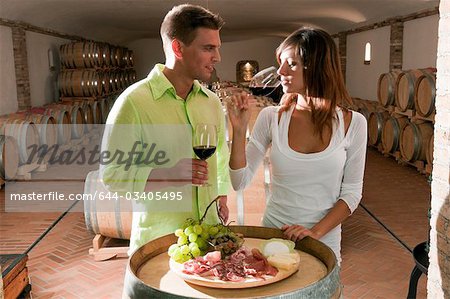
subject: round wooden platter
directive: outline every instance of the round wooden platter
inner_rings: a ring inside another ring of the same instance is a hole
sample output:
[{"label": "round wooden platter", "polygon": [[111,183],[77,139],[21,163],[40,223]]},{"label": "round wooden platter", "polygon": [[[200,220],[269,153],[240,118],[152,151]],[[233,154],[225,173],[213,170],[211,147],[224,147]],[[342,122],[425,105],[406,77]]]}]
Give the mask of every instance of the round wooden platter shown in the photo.
[{"label": "round wooden platter", "polygon": [[[224,281],[214,276],[208,276],[204,277],[196,275],[187,274],[183,272],[184,267],[183,264],[178,263],[170,259],[169,265],[171,270],[177,275],[187,282],[197,285],[214,288],[235,289],[248,288],[266,285],[274,283],[284,279],[290,276],[299,270],[299,266],[295,267],[288,271],[289,270],[278,269],[277,276],[265,275],[261,278],[257,278],[250,276],[239,282]],[[259,248],[259,245],[262,240],[260,239],[253,239],[249,238],[245,240],[244,246],[250,249],[255,248]]]},{"label": "round wooden platter", "polygon": [[[186,281],[169,269],[169,259],[167,252],[163,252],[146,261],[136,272],[137,276],[143,283],[151,288],[160,290],[171,294],[199,298],[228,298],[230,294],[229,289],[197,285],[189,281]],[[277,296],[281,294],[294,292],[302,288],[313,284],[327,275],[327,267],[316,257],[301,250],[297,250],[300,256],[300,264],[293,274],[281,280],[274,281],[269,285],[262,285],[258,287],[250,287],[234,289],[232,298],[243,298],[256,297]],[[246,246],[252,242],[250,238],[245,238]],[[261,242],[263,239],[255,239],[256,242]]]}]

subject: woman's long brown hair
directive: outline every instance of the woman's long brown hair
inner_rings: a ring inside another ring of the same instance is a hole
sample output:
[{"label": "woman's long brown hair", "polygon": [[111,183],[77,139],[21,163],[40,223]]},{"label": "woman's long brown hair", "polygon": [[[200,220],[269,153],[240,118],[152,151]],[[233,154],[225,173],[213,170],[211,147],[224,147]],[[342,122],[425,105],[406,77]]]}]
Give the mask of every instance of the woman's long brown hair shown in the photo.
[{"label": "woman's long brown hair", "polygon": [[[323,30],[309,27],[302,27],[294,32],[285,39],[276,50],[276,55],[279,62],[281,53],[288,48],[293,48],[300,59],[304,68],[303,72],[304,84],[305,88],[303,96],[308,100],[312,113],[312,120],[315,134],[319,134],[322,140],[325,127],[332,131],[332,121],[335,116],[335,110],[338,105],[351,103],[351,98],[346,89],[341,69],[339,55],[337,47],[331,36]],[[280,111],[282,112],[287,110],[296,103],[297,94],[285,94],[281,100],[282,104]]]}]

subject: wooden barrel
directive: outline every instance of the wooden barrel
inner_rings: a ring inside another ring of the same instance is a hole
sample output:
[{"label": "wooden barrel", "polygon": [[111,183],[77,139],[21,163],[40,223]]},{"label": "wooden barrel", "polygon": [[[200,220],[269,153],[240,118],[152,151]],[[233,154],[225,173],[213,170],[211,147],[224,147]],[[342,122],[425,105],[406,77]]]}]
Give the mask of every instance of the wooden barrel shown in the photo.
[{"label": "wooden barrel", "polygon": [[135,66],[134,65],[134,54],[132,50],[128,50],[128,65],[126,66],[131,67]]},{"label": "wooden barrel", "polygon": [[436,73],[431,72],[431,73],[424,72],[421,76],[418,77],[416,83],[414,92],[415,110],[420,116],[427,117],[431,115],[435,112],[436,82],[435,83],[436,77]]},{"label": "wooden barrel", "polygon": [[31,164],[37,162],[38,156],[35,151],[39,146],[39,134],[37,129],[33,122],[23,119],[6,119],[3,123],[2,131],[4,135],[12,137],[17,141],[19,157],[19,164]]},{"label": "wooden barrel", "polygon": [[[113,196],[109,198],[113,200],[108,200],[107,196],[108,192],[104,187],[98,175],[98,171],[92,171],[87,175],[85,185],[84,193],[93,195],[97,194],[97,198],[92,198],[84,201],[84,211],[85,221],[88,231],[108,237],[129,240],[131,235],[132,215],[132,209],[131,202],[125,199],[121,200],[115,200]],[[100,198],[100,196],[105,196],[105,198]]]},{"label": "wooden barrel", "polygon": [[122,54],[122,47],[112,46],[110,47],[111,59],[111,65],[114,67],[121,67],[123,63]]},{"label": "wooden barrel", "polygon": [[430,138],[427,145],[426,155],[426,159],[427,163],[431,165],[433,164],[434,152],[434,133],[433,133]]},{"label": "wooden barrel", "polygon": [[428,122],[418,123],[408,122],[401,133],[400,151],[402,158],[408,161],[413,162],[417,160],[426,160],[426,150],[430,138],[433,133],[433,125]]},{"label": "wooden barrel", "polygon": [[40,146],[45,145],[49,148],[57,144],[57,130],[56,121],[54,117],[49,115],[39,114],[29,114],[26,119],[34,123],[38,129],[39,135],[39,142]]},{"label": "wooden barrel", "polygon": [[47,115],[50,115],[55,118],[57,130],[57,144],[62,145],[66,144],[70,141],[71,137],[70,118],[68,111],[64,108],[59,106],[50,106],[52,107],[47,107],[44,113]]},{"label": "wooden barrel", "polygon": [[371,112],[375,111],[377,110],[376,105],[375,106],[372,102],[374,101],[360,100],[355,102],[355,106],[356,106],[358,112],[360,112],[366,119],[368,123],[370,116]]},{"label": "wooden barrel", "polygon": [[123,89],[125,89],[129,86],[131,85],[130,77],[129,76],[129,72],[128,70],[124,70],[122,73],[123,81]]},{"label": "wooden barrel", "polygon": [[382,106],[387,107],[395,104],[395,96],[396,84],[397,78],[400,73],[399,69],[390,72],[381,74],[378,81],[377,90],[378,101]]},{"label": "wooden barrel", "polygon": [[85,101],[76,101],[78,102],[66,103],[68,104],[59,105],[68,111],[71,125],[71,139],[79,139],[83,137],[83,135],[91,130],[93,121],[93,117],[92,110],[89,104]]},{"label": "wooden barrel", "polygon": [[112,71],[108,72],[108,78],[105,78],[109,80],[109,91],[112,92],[116,92],[118,90],[117,87],[117,82],[118,82],[117,78],[116,71]]},{"label": "wooden barrel", "polygon": [[122,48],[122,56],[121,67],[128,67],[130,63],[129,61],[130,59],[129,53],[130,54],[129,50],[126,48]]},{"label": "wooden barrel", "polygon": [[415,109],[415,88],[418,78],[425,74],[429,74],[429,73],[434,71],[436,69],[430,68],[426,69],[414,69],[402,72],[398,75],[396,83],[396,95],[395,99],[396,105],[401,111],[405,111],[409,109]]},{"label": "wooden barrel", "polygon": [[118,78],[118,90],[121,91],[123,90],[128,86],[126,85],[125,72],[121,70],[117,72]]},{"label": "wooden barrel", "polygon": [[84,120],[84,133],[88,133],[93,127],[94,121],[94,117],[92,107],[90,103],[88,102],[84,102],[84,103],[80,105],[80,107],[82,110],[82,112]]},{"label": "wooden barrel", "polygon": [[[167,251],[170,245],[177,242],[177,238],[173,233],[156,239],[145,244],[132,254],[128,263],[124,286],[124,295],[128,298],[265,298],[341,298],[341,286],[338,267],[335,256],[331,249],[318,240],[307,237],[295,243],[299,254],[301,262],[298,271],[289,277],[275,283],[253,288],[230,289],[202,287],[186,283],[183,279],[169,269],[169,258]],[[247,226],[231,226],[232,230],[243,234],[249,244],[252,249],[255,244],[259,244],[263,239],[282,238],[282,233],[279,229],[271,228]]]},{"label": "wooden barrel", "polygon": [[58,82],[59,90],[62,96],[73,97],[88,97],[100,95],[102,92],[102,85],[97,71],[93,70],[79,69],[73,70],[66,70],[61,72],[58,76]]},{"label": "wooden barrel", "polygon": [[131,69],[123,72],[123,77],[125,82],[124,87],[124,89],[136,82],[136,78],[137,76],[135,71]]},{"label": "wooden barrel", "polygon": [[109,113],[108,106],[107,98],[100,98],[98,102],[99,104],[102,117],[102,123],[106,123],[107,118]]},{"label": "wooden barrel", "polygon": [[[116,98],[116,96],[110,96],[106,98],[106,107],[107,113],[108,115],[111,110],[115,102]],[[106,123],[106,120],[105,121]]]},{"label": "wooden barrel", "polygon": [[369,145],[376,145],[380,143],[381,142],[383,126],[386,119],[389,117],[389,113],[384,111],[372,111],[369,116],[368,125],[368,134],[369,136],[368,141]]},{"label": "wooden barrel", "polygon": [[97,123],[95,122],[98,120],[99,116],[94,114],[99,112],[99,108],[97,108],[97,102],[91,99],[80,99],[78,100],[66,100],[61,103],[64,105],[71,106],[78,105],[82,112],[82,120],[84,131],[84,133],[88,133]]},{"label": "wooden barrel", "polygon": [[103,94],[108,94],[112,91],[111,90],[110,73],[108,71],[104,71],[102,72],[98,72],[99,76],[99,80],[101,83],[102,90]]},{"label": "wooden barrel", "polygon": [[81,42],[74,42],[60,46],[61,62],[65,68],[92,68],[99,65],[99,49],[98,45],[94,42],[86,41]]},{"label": "wooden barrel", "polygon": [[101,112],[100,102],[98,101],[91,101],[90,104],[92,110],[93,120],[93,124],[100,124],[104,123],[103,121],[102,110]]},{"label": "wooden barrel", "polygon": [[128,70],[126,75],[128,79],[127,78],[128,84],[129,85],[130,85],[136,82],[137,80],[137,74],[135,70],[131,69],[132,70]]},{"label": "wooden barrel", "polygon": [[105,62],[104,49],[104,45],[106,44],[96,42],[96,51],[97,49],[96,62],[95,67],[101,68],[105,67]]},{"label": "wooden barrel", "polygon": [[119,90],[118,81],[118,72],[116,71],[110,71],[108,75],[109,83],[110,92],[113,93],[118,91]]},{"label": "wooden barrel", "polygon": [[404,127],[408,122],[408,118],[401,116],[397,117],[391,116],[384,122],[381,139],[384,151],[388,153],[393,153],[399,150],[400,140],[400,136],[402,131]]},{"label": "wooden barrel", "polygon": [[4,135],[0,135],[0,178],[4,180],[8,180],[13,179],[16,175],[18,170],[19,164],[19,154],[18,145],[16,139],[12,137]]},{"label": "wooden barrel", "polygon": [[111,67],[111,53],[109,44],[105,43],[101,43],[100,45],[99,43],[99,49],[100,57],[99,61],[101,65],[99,66],[107,67],[105,68]]},{"label": "wooden barrel", "polygon": [[85,117],[81,108],[78,104],[74,104],[76,105],[61,105],[61,107],[65,108],[68,112],[70,120],[71,136],[72,139],[79,139],[83,137],[85,124]]}]

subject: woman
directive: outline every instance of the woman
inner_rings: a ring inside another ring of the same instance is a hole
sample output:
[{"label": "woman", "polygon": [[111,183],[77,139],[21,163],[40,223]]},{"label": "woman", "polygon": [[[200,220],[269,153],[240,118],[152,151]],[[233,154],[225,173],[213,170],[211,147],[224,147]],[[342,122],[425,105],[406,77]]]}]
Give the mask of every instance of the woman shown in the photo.
[{"label": "woman", "polygon": [[251,103],[249,97],[244,94],[232,96],[233,103],[229,104],[230,118],[233,128],[233,138],[230,162],[230,171],[232,183],[235,190],[242,190],[248,185],[271,145],[270,157],[272,168],[272,194],[268,202],[263,219],[263,226],[281,228],[287,238],[296,241],[308,236],[318,239],[331,247],[340,263],[341,224],[357,207],[361,198],[366,149],[367,123],[361,114],[340,107],[339,105],[351,101],[344,84],[337,47],[329,34],[319,29],[304,27],[294,32],[281,43],[276,52],[284,95],[280,106],[266,108],[260,112],[255,124],[250,141],[246,147],[245,142],[245,134],[250,114],[249,107]]}]

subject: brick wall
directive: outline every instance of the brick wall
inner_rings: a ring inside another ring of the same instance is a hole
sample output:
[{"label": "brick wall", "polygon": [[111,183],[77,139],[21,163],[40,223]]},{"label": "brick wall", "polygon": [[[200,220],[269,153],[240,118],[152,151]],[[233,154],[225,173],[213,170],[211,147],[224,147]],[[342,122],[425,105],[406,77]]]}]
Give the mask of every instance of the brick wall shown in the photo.
[{"label": "brick wall", "polygon": [[390,55],[389,65],[391,70],[395,69],[402,70],[403,37],[403,27],[404,22],[437,14],[440,12],[437,6],[435,9],[427,10],[410,14],[405,16],[401,16],[387,19],[383,21],[363,26],[357,28],[331,35],[334,38],[339,38],[339,51],[341,58],[341,66],[345,79],[346,67],[346,47],[347,35],[361,32],[375,29],[380,27],[387,26],[391,26]]},{"label": "brick wall", "polygon": [[428,293],[428,298],[450,298],[450,201],[449,197],[450,189],[450,121],[450,85],[447,83],[450,82],[450,1],[446,0],[441,0],[440,5],[440,12],[438,44],[437,63],[437,86],[436,108],[434,150],[434,156],[431,210],[430,254],[429,252],[430,262],[427,285]]},{"label": "brick wall", "polygon": [[390,64],[389,70],[402,70],[402,63],[403,41],[403,33],[404,23],[401,21],[395,21],[390,25],[391,30],[390,39]]},{"label": "brick wall", "polygon": [[62,33],[53,30],[39,27],[19,21],[16,21],[0,18],[0,25],[10,27],[12,31],[13,48],[13,52],[15,69],[16,79],[17,99],[18,109],[23,110],[31,108],[30,80],[28,58],[27,52],[26,35],[27,31],[73,40],[85,40],[81,37]]},{"label": "brick wall", "polygon": [[338,34],[339,42],[339,49],[341,68],[343,75],[345,81],[346,75],[346,65],[347,63],[346,58],[346,54],[347,34],[343,32]]},{"label": "brick wall", "polygon": [[26,32],[23,28],[19,27],[12,27],[13,48],[16,78],[18,107],[20,111],[31,107],[30,85],[29,81],[28,62],[27,57],[26,36]]}]

